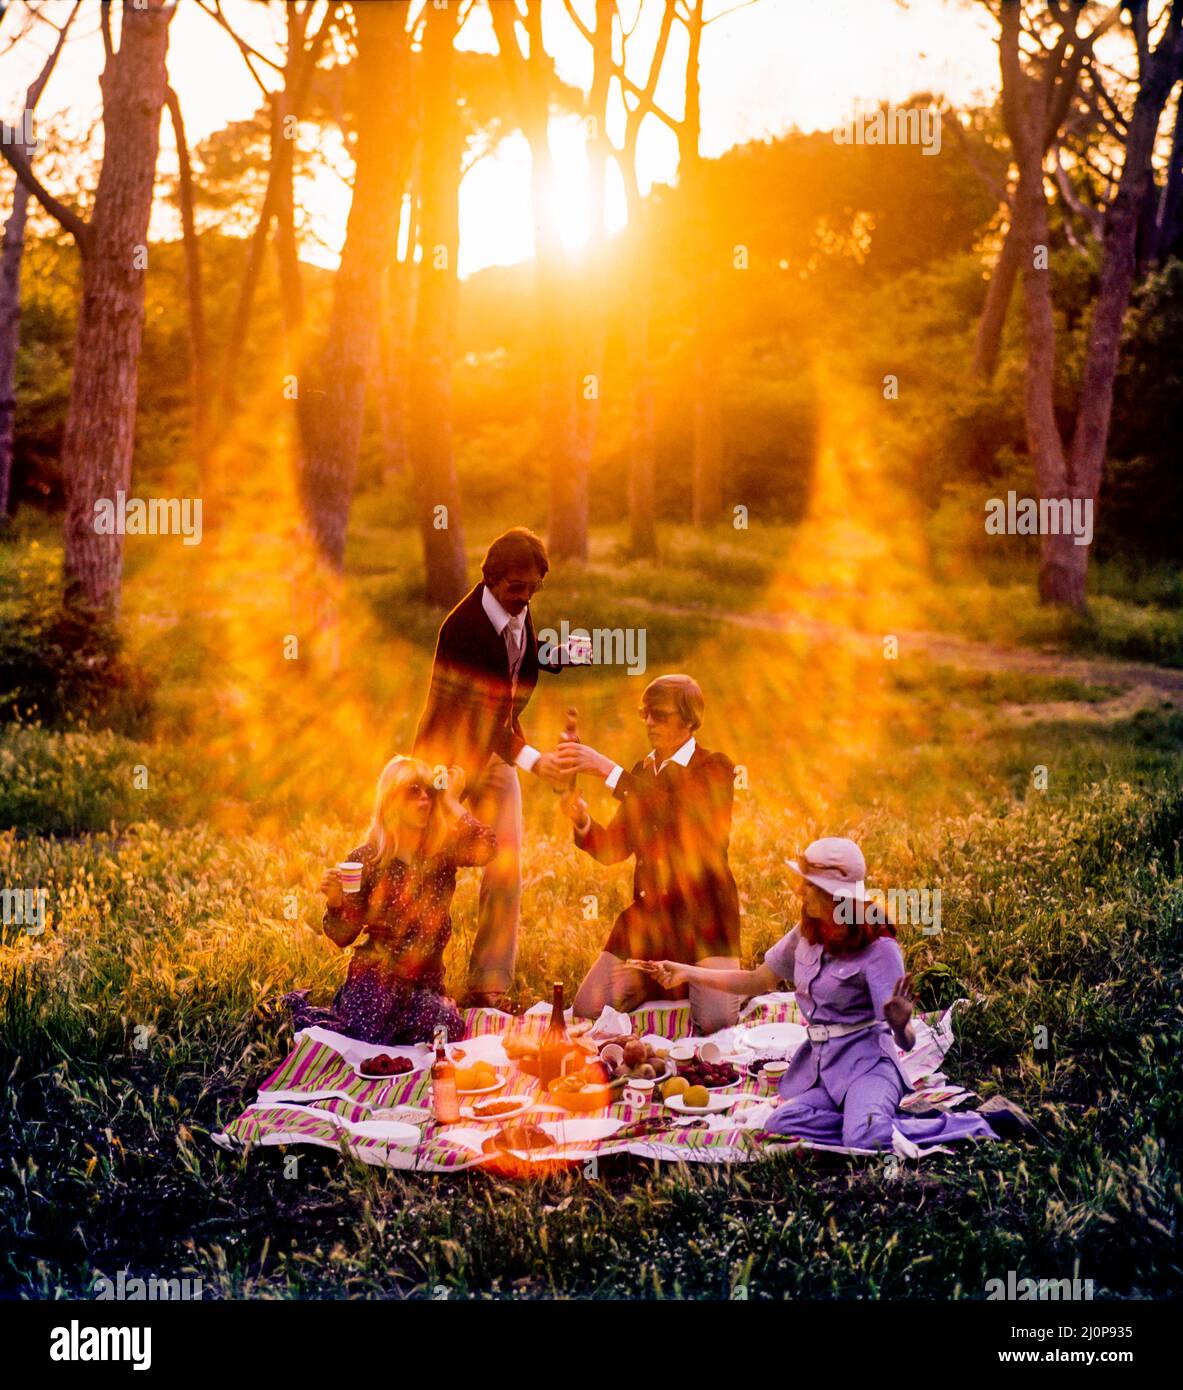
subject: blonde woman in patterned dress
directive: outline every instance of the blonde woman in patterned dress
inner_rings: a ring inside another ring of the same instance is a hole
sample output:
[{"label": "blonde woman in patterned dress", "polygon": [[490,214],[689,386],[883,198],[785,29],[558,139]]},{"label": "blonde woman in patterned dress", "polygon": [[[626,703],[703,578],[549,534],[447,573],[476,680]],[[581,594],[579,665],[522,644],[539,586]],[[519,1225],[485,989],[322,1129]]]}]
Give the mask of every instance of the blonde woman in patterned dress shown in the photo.
[{"label": "blonde woman in patterned dress", "polygon": [[495,856],[495,832],[462,809],[459,800],[466,778],[459,767],[433,769],[422,760],[399,755],[388,762],[379,779],[374,813],[366,840],[348,856],[363,865],[360,893],[345,894],[339,870],[331,868],[320,883],[327,902],[323,924],[324,933],[339,947],[354,947],[347,977],[328,1010],[307,1005],[305,990],[289,997],[296,1028],[318,1025],[370,1043],[401,1044],[426,1041],[441,1024],[453,1040],[463,1035],[463,1020],[454,1002],[443,994],[444,951],[452,932],[450,910],[458,866],[484,866]]}]

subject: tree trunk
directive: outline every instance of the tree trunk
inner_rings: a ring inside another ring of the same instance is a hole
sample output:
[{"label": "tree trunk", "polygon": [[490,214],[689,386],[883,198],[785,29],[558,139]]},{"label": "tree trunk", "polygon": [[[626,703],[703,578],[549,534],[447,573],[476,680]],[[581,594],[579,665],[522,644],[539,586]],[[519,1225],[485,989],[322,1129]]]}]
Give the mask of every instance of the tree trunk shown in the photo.
[{"label": "tree trunk", "polygon": [[29,192],[19,178],[14,185],[12,210],[6,224],[0,262],[0,522],[9,518],[11,485],[15,438],[15,371],[19,341],[21,274]]},{"label": "tree trunk", "polygon": [[705,207],[700,191],[701,84],[700,65],[704,0],[696,0],[689,14],[688,44],[684,84],[685,98],[684,115],[679,132],[679,168],[691,255],[690,305],[692,411],[692,522],[697,528],[720,522],[723,514],[721,409],[719,391],[719,354],[713,348],[709,326],[713,321],[712,302],[717,281],[716,267],[705,243]]},{"label": "tree trunk", "polygon": [[346,237],[335,282],[329,330],[318,369],[304,371],[298,400],[303,456],[301,491],[305,514],[323,558],[335,569],[341,569],[364,419],[367,382],[378,344],[378,312],[386,264],[395,257],[400,202],[396,192],[405,182],[407,155],[402,108],[393,95],[405,84],[408,49],[405,4],[356,6],[359,105],[356,168]]},{"label": "tree trunk", "polygon": [[259,217],[247,249],[247,256],[224,354],[218,394],[215,433],[222,434],[236,413],[243,351],[248,340],[254,304],[272,224],[282,201],[285,178],[290,186],[294,141],[283,137],[282,116],[302,111],[323,43],[333,18],[332,7],[305,47],[305,32],[312,6],[301,11],[289,9],[289,45],[282,92],[275,94],[268,178]]},{"label": "tree trunk", "polygon": [[166,92],[166,100],[173,126],[178,158],[179,180],[179,196],[184,246],[190,334],[190,369],[193,442],[200,478],[204,479],[208,439],[207,346],[205,328],[201,257],[195,222],[195,209],[191,166],[179,100],[170,87]]},{"label": "tree trunk", "polygon": [[1013,218],[1005,235],[998,260],[991,274],[983,307],[976,332],[973,365],[974,374],[988,382],[992,379],[997,367],[1005,321],[1021,259],[1020,245]]},{"label": "tree trunk", "polygon": [[550,61],[542,45],[540,0],[530,0],[523,21],[529,40],[529,57],[522,57],[514,30],[514,5],[493,5],[491,12],[502,60],[510,72],[517,118],[531,150],[531,194],[535,238],[536,338],[542,426],[540,444],[549,483],[548,543],[553,558],[587,560],[588,478],[580,460],[575,357],[569,324],[566,261],[557,218],[557,184],[549,139],[549,87]]},{"label": "tree trunk", "polygon": [[82,267],[82,294],[76,333],[72,387],[61,452],[66,499],[65,542],[65,587],[67,600],[109,617],[118,612],[122,571],[123,536],[96,533],[95,501],[130,489],[143,317],[147,239],[166,83],[166,58],[171,10],[156,2],[146,9],[123,7],[119,50],[110,54],[100,80],[103,98],[104,155]]},{"label": "tree trunk", "polygon": [[[1011,235],[1022,270],[1026,348],[1024,407],[1028,448],[1042,499],[1068,497],[1068,478],[1063,443],[1054,411],[1055,331],[1050,272],[1036,265],[1036,248],[1049,245],[1049,219],[1043,176],[1045,106],[1022,73],[1019,44],[1019,7],[1015,0],[1004,0],[1001,10],[1000,52],[1004,111],[1019,173],[1013,201],[1014,227]],[[1041,536],[1039,588],[1040,602],[1083,607],[1084,595],[1062,543],[1065,537]]]},{"label": "tree trunk", "polygon": [[275,214],[275,247],[279,276],[280,302],[285,345],[284,352],[285,364],[295,363],[304,315],[304,298],[295,227],[294,171],[290,160],[279,175],[279,191],[277,196]]},{"label": "tree trunk", "polygon": [[[1091,322],[1070,457],[1074,497],[1093,500],[1094,520],[1106,453],[1123,326],[1136,274],[1139,224],[1152,178],[1152,158],[1162,112],[1183,56],[1183,0],[1175,0],[1171,20],[1155,51],[1149,55],[1128,128],[1122,172],[1116,196],[1105,215],[1100,286]],[[1091,547],[1080,546],[1079,562],[1081,588]]]},{"label": "tree trunk", "polygon": [[443,607],[452,607],[466,591],[466,569],[452,431],[452,383],[457,259],[459,238],[458,199],[462,143],[453,79],[454,15],[429,5],[425,12],[425,30],[421,62],[424,87],[422,204],[420,222],[422,256],[410,378],[411,457],[415,480],[416,512],[424,553],[427,600]]},{"label": "tree trunk", "polygon": [[405,478],[408,473],[409,448],[407,434],[408,393],[407,386],[410,358],[411,330],[414,320],[415,263],[392,260],[388,267],[381,303],[379,338],[379,381],[378,400],[383,452],[383,479],[387,482]]},{"label": "tree trunk", "polygon": [[595,0],[596,27],[592,36],[593,72],[587,108],[595,127],[588,141],[589,232],[583,279],[581,307],[580,359],[575,368],[577,385],[593,378],[597,386],[593,394],[583,390],[579,395],[578,466],[583,478],[590,478],[598,433],[604,375],[608,308],[611,299],[607,267],[608,247],[606,212],[606,179],[610,148],[607,133],[608,110],[612,77],[614,0]]},{"label": "tree trunk", "polygon": [[640,559],[657,555],[657,532],[655,506],[655,432],[652,373],[650,363],[650,296],[648,242],[645,211],[636,176],[634,151],[629,151],[621,166],[626,195],[629,245],[627,250],[630,284],[627,310],[626,347],[629,380],[632,386],[632,410],[630,427],[628,496],[629,512],[629,553]]},{"label": "tree trunk", "polygon": [[1160,265],[1170,257],[1183,233],[1183,91],[1181,91],[1176,107],[1171,148],[1167,165],[1166,178],[1157,209],[1155,236],[1155,258]]},{"label": "tree trunk", "polygon": [[[19,177],[14,182],[13,205],[6,225],[0,257],[0,525],[7,521],[10,513],[12,472],[15,449],[15,376],[20,337],[21,274],[30,191]],[[76,4],[59,31],[58,39],[41,70],[26,92],[25,109],[30,118],[55,66],[71,24],[79,9]],[[21,140],[20,147],[24,160],[31,161],[35,148]]]}]

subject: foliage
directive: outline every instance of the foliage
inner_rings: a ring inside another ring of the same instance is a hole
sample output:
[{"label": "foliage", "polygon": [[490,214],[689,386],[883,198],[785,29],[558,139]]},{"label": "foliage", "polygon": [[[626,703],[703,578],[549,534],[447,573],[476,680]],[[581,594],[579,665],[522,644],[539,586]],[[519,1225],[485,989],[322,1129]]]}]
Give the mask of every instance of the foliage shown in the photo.
[{"label": "foliage", "polygon": [[123,657],[121,636],[113,626],[96,622],[81,613],[60,606],[56,553],[33,540],[23,549],[15,571],[0,575],[0,722],[31,721],[51,727],[91,725],[129,731],[143,728],[150,714],[152,681]]}]

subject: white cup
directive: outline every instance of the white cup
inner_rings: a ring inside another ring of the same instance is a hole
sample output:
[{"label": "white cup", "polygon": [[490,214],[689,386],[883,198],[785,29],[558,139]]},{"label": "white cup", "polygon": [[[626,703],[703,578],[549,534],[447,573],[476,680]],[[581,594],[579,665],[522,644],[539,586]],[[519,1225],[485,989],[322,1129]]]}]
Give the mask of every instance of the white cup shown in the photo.
[{"label": "white cup", "polygon": [[723,1057],[723,1052],[717,1043],[707,1042],[702,1044],[699,1050],[699,1056],[702,1061],[713,1064],[721,1061]]},{"label": "white cup", "polygon": [[676,1063],[690,1061],[698,1054],[694,1043],[683,1041],[673,1044],[669,1050],[669,1059]]},{"label": "white cup", "polygon": [[571,635],[567,642],[568,658],[571,665],[587,665],[592,663],[593,651],[593,640],[589,637]]},{"label": "white cup", "polygon": [[624,1089],[623,1100],[625,1104],[634,1107],[644,1107],[652,1103],[656,1084],[654,1080],[646,1078],[630,1078]]},{"label": "white cup", "polygon": [[347,894],[360,893],[364,864],[354,861],[343,861],[336,865],[341,878],[342,891]]}]

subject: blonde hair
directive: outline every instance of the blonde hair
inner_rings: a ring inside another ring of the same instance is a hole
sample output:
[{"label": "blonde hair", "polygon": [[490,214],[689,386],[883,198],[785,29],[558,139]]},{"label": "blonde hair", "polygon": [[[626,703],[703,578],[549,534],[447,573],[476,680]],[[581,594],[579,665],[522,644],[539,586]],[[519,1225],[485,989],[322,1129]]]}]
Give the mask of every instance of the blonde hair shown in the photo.
[{"label": "blonde hair", "polygon": [[427,858],[439,853],[454,832],[458,818],[436,786],[437,770],[418,758],[396,754],[386,765],[379,776],[373,815],[365,842],[374,851],[379,868],[384,868],[398,852],[401,826],[398,803],[409,784],[417,780],[432,788],[432,805],[421,843],[420,857]]}]

